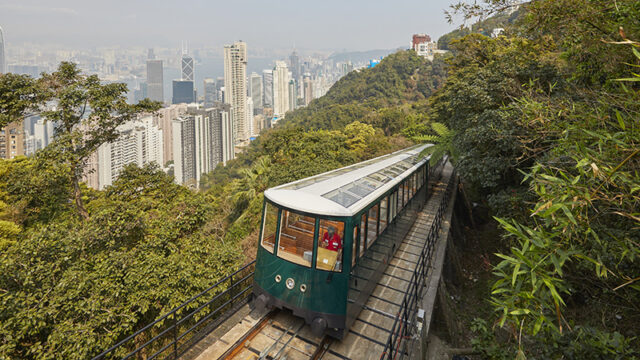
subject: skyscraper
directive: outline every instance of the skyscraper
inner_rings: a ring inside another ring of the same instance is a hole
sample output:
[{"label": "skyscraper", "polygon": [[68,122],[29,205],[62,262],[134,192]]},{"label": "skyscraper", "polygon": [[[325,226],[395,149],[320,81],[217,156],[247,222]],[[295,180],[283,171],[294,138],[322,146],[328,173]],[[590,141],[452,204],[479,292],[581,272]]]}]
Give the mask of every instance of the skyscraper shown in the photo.
[{"label": "skyscraper", "polygon": [[2,27],[0,27],[0,74],[6,73],[7,69],[6,65],[5,44],[4,33]]},{"label": "skyscraper", "polygon": [[297,107],[297,87],[295,82],[292,78],[289,82],[288,86],[289,104],[289,110],[295,110]]},{"label": "skyscraper", "polygon": [[273,73],[273,112],[274,118],[282,118],[290,108],[289,99],[289,72],[286,63],[282,61],[276,61]]},{"label": "skyscraper", "polygon": [[194,61],[192,57],[191,58],[187,53],[183,54],[181,59],[182,69],[182,80],[189,81],[194,81]]},{"label": "skyscraper", "polygon": [[263,71],[263,108],[273,108],[273,70],[269,69]]},{"label": "skyscraper", "polygon": [[239,41],[231,45],[225,45],[224,50],[224,61],[225,103],[230,104],[234,123],[235,140],[236,144],[244,144],[249,140],[250,132],[249,134],[250,126],[247,120],[248,118],[246,112],[247,107],[246,102],[247,97],[246,82],[247,52],[246,43]]},{"label": "skyscraper", "polygon": [[203,86],[204,92],[204,108],[208,108],[212,107],[217,99],[217,92],[215,80],[211,78],[205,78],[203,82],[204,88]]},{"label": "skyscraper", "polygon": [[250,95],[252,99],[253,103],[254,111],[255,113],[251,115],[256,115],[257,113],[261,113],[263,106],[263,86],[262,77],[258,74],[254,72],[250,77]]},{"label": "skyscraper", "polygon": [[173,80],[173,88],[172,104],[176,104],[185,103],[189,104],[195,102],[194,95],[194,82],[187,80]]},{"label": "skyscraper", "polygon": [[290,62],[291,70],[293,79],[296,83],[297,84],[299,80],[299,77],[301,77],[301,69],[300,58],[297,53],[295,49],[294,49],[289,58]]},{"label": "skyscraper", "polygon": [[147,61],[147,94],[150,100],[164,102],[163,81],[163,64],[162,60],[155,60],[151,59]]}]

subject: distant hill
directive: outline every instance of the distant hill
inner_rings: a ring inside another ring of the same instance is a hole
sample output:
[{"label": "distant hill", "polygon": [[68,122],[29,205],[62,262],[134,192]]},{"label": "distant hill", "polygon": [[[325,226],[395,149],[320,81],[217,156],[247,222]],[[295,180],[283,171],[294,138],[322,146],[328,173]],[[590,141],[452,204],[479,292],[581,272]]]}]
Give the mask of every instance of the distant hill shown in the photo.
[{"label": "distant hill", "polygon": [[522,13],[521,10],[517,10],[511,13],[503,13],[497,14],[486,19],[475,23],[469,28],[464,28],[458,29],[443,35],[438,40],[438,48],[444,50],[450,50],[449,45],[452,41],[463,37],[471,33],[479,33],[485,36],[491,36],[491,33],[494,28],[504,28],[506,29],[516,21]]},{"label": "distant hill", "polygon": [[329,56],[329,59],[333,60],[336,62],[343,62],[350,61],[353,63],[366,62],[372,59],[379,59],[380,57],[384,57],[388,55],[396,52],[399,50],[403,50],[407,47],[399,47],[395,49],[381,49],[364,51],[356,52],[347,52],[335,53]]},{"label": "distant hill", "polygon": [[387,134],[391,134],[402,128],[404,124],[398,123],[393,126],[382,125],[379,118],[380,114],[391,109],[397,110],[405,105],[426,99],[443,84],[446,75],[445,64],[442,58],[438,57],[432,62],[416,55],[414,51],[402,50],[386,56],[378,65],[373,68],[351,72],[338,81],[323,97],[314,100],[306,107],[287,113],[282,126],[291,125],[299,125],[309,129],[339,129],[356,120],[366,122],[383,129]]}]

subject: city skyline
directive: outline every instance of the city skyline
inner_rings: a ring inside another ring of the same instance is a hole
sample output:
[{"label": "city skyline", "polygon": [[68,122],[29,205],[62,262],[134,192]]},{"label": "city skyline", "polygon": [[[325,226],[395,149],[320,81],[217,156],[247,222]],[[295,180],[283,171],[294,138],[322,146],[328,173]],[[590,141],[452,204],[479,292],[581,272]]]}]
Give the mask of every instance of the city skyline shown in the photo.
[{"label": "city skyline", "polygon": [[[10,44],[30,43],[43,44],[54,44],[74,48],[88,48],[104,46],[132,46],[155,47],[171,46],[188,38],[192,47],[219,47],[239,39],[252,44],[253,49],[311,49],[339,51],[360,51],[393,48],[406,45],[403,34],[428,31],[435,39],[458,26],[446,22],[444,12],[455,0],[441,0],[419,3],[406,0],[399,0],[392,3],[356,0],[345,2],[331,0],[310,4],[282,0],[271,2],[248,0],[241,2],[210,3],[199,0],[152,2],[126,2],[117,0],[104,4],[74,0],[58,0],[55,6],[44,0],[24,0],[17,4],[0,4],[0,20]],[[233,17],[220,15],[226,13],[244,13],[246,26],[238,26]],[[207,21],[211,14],[219,14],[216,21]],[[92,31],[78,31],[78,29],[89,29]]]}]

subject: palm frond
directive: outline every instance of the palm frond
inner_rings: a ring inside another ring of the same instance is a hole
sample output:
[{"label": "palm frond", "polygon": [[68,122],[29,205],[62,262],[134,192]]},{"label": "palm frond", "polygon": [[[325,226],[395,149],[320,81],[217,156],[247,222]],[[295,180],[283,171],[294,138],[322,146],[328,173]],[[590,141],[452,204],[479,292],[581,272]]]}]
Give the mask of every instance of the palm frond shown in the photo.
[{"label": "palm frond", "polygon": [[432,129],[441,137],[448,137],[451,133],[451,132],[447,126],[441,123],[437,122],[432,122],[431,125]]}]

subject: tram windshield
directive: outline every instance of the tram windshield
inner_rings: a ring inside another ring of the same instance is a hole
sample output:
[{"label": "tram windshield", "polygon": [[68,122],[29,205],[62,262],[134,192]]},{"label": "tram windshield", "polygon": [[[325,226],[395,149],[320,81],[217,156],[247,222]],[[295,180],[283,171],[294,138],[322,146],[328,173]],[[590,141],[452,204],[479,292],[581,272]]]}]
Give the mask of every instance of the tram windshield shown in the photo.
[{"label": "tram windshield", "polygon": [[277,227],[278,211],[276,207],[269,203],[267,203],[265,209],[263,217],[263,221],[262,238],[261,243],[264,248],[273,254],[274,249],[275,239]]},{"label": "tram windshield", "polygon": [[277,256],[281,258],[303,266],[311,267],[312,256],[313,252],[313,236],[315,225],[315,218],[302,215],[292,211],[282,210]]},{"label": "tram windshield", "polygon": [[344,234],[344,222],[327,220],[321,219],[319,223],[317,257],[316,268],[318,269],[339,272],[342,270],[342,261]]}]

